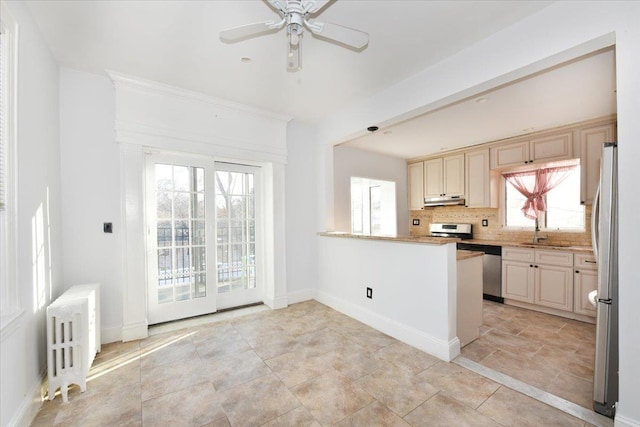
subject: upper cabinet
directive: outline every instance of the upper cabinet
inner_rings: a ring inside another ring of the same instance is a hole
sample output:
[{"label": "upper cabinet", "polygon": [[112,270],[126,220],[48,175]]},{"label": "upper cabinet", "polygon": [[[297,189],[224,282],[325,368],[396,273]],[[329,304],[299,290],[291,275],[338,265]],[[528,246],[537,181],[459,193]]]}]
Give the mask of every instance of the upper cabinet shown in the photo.
[{"label": "upper cabinet", "polygon": [[496,192],[491,178],[490,163],[490,152],[489,148],[485,148],[465,153],[465,184],[466,192],[465,199],[467,207],[497,207],[496,198]]},{"label": "upper cabinet", "polygon": [[568,159],[573,158],[573,136],[572,132],[566,132],[560,134],[519,141],[498,145],[491,148],[491,169],[497,169],[514,166]]},{"label": "upper cabinet", "polygon": [[424,199],[428,197],[457,196],[463,196],[465,193],[465,154],[458,154],[445,157],[430,159],[425,161],[408,164],[408,195],[410,210],[419,210],[424,208]]},{"label": "upper cabinet", "polygon": [[419,162],[408,165],[408,183],[409,205],[410,210],[420,210],[424,208],[424,162]]},{"label": "upper cabinet", "polygon": [[424,197],[459,196],[464,196],[464,154],[459,154],[440,158],[431,159],[424,162]]},{"label": "upper cabinet", "polygon": [[603,144],[606,142],[611,142],[615,140],[615,124],[611,123],[582,129],[579,131],[580,139],[581,188],[581,204],[592,204],[593,198],[599,181],[600,165]]}]

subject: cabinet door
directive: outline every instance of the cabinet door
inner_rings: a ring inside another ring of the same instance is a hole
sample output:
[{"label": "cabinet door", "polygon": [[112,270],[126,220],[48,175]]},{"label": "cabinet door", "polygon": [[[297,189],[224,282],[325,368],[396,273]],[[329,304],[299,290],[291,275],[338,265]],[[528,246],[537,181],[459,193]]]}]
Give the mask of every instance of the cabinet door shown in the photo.
[{"label": "cabinet door", "polygon": [[535,269],[534,282],[535,295],[534,302],[535,304],[567,311],[573,311],[573,302],[574,298],[573,291],[573,268],[569,267],[552,266],[544,265],[536,265]]},{"label": "cabinet door", "polygon": [[502,261],[502,296],[507,299],[517,300],[530,303],[534,303],[533,290],[533,264],[511,261]]},{"label": "cabinet door", "polygon": [[530,155],[529,160],[539,163],[557,160],[561,160],[573,158],[573,137],[572,132],[568,132],[562,134],[533,139],[530,141]]},{"label": "cabinet door", "polygon": [[448,196],[464,196],[464,183],[465,185],[464,175],[465,167],[464,154],[460,154],[443,158],[443,167],[444,169],[443,174],[444,178],[443,193]]},{"label": "cabinet door", "polygon": [[599,181],[600,165],[603,143],[614,141],[614,123],[608,125],[598,126],[586,129],[580,130],[580,148],[581,182],[581,204],[591,204]]},{"label": "cabinet door", "polygon": [[408,182],[409,204],[410,210],[418,210],[423,209],[424,203],[424,170],[423,161],[418,163],[410,164],[408,166]]},{"label": "cabinet door", "polygon": [[465,169],[466,207],[491,207],[489,156],[489,149],[484,149],[471,152],[465,153]]},{"label": "cabinet door", "polygon": [[508,166],[521,165],[529,162],[529,141],[521,141],[493,147],[491,149],[491,155],[492,169],[503,168]]},{"label": "cabinet door", "polygon": [[574,313],[596,317],[596,308],[588,301],[588,294],[597,289],[598,275],[596,270],[576,270],[574,274]]},{"label": "cabinet door", "polygon": [[444,195],[443,186],[443,159],[441,158],[424,161],[424,197],[438,197]]}]

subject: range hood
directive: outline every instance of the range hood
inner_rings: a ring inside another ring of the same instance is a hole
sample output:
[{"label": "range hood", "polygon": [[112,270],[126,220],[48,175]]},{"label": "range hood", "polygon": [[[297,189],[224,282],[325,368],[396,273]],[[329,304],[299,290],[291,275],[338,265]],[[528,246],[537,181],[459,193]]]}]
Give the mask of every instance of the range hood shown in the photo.
[{"label": "range hood", "polygon": [[441,196],[439,197],[430,197],[424,199],[424,206],[427,207],[439,206],[458,205],[465,205],[465,200],[463,196]]}]

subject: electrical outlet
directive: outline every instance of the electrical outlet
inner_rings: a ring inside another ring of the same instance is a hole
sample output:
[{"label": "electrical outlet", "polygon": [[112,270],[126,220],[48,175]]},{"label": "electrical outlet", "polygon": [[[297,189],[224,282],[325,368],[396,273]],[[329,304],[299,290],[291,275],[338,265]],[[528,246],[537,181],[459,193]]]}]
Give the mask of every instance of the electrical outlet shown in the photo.
[{"label": "electrical outlet", "polygon": [[419,226],[420,224],[420,219],[413,219],[413,225],[415,226]]},{"label": "electrical outlet", "polygon": [[372,288],[368,287],[366,289],[366,296],[368,299],[372,299]]},{"label": "electrical outlet", "polygon": [[487,227],[488,225],[488,219],[482,219],[482,225],[483,227]]},{"label": "electrical outlet", "polygon": [[103,223],[103,232],[106,233],[112,233],[113,231],[112,223],[110,222],[107,222]]}]

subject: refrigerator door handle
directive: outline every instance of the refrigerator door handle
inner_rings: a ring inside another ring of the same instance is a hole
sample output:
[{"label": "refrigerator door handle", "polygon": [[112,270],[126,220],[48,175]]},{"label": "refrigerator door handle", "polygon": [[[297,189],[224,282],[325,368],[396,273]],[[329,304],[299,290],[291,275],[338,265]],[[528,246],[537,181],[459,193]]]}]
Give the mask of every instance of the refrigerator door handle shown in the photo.
[{"label": "refrigerator door handle", "polygon": [[600,184],[598,184],[594,197],[592,206],[593,208],[591,226],[591,231],[592,243],[594,255],[596,260],[598,260],[598,251],[599,241],[598,228],[600,212]]}]

